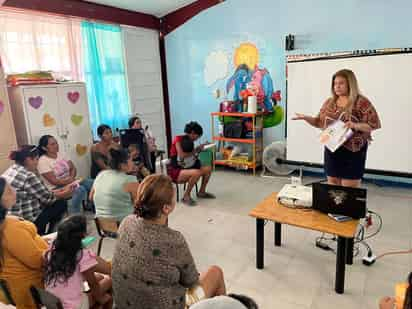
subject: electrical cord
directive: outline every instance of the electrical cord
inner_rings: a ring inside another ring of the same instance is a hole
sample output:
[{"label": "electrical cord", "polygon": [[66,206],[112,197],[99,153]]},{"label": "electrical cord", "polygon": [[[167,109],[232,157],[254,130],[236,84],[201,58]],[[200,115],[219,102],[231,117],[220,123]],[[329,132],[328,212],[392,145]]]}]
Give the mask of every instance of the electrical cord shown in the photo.
[{"label": "electrical cord", "polygon": [[410,250],[394,251],[389,251],[379,255],[379,256],[376,257],[376,259],[379,259],[385,256],[391,255],[406,254],[412,253],[412,249],[408,249]]},{"label": "electrical cord", "polygon": [[[370,245],[366,241],[366,239],[369,239],[377,235],[381,230],[383,222],[382,217],[377,213],[368,209],[368,214],[376,217],[378,222],[377,225],[377,230],[370,234],[366,234],[366,228],[363,223],[359,225],[359,229],[356,234],[354,238],[354,249],[353,256],[356,257],[360,254],[361,250],[360,251],[360,246],[364,246],[367,251],[367,256],[370,257],[374,254]],[[337,242],[337,236],[327,237],[326,238],[325,233],[321,233],[323,234],[315,239],[315,245],[320,248],[327,251],[331,251],[336,254],[336,249],[330,245]],[[401,254],[399,253],[394,253],[386,253],[383,255],[396,254]],[[373,218],[366,218],[367,222]],[[406,251],[399,251],[403,253],[406,253]],[[409,251],[412,252],[412,249]]]},{"label": "electrical cord", "polygon": [[364,235],[366,236],[362,239],[364,240],[369,239],[377,235],[380,231],[382,227],[383,223],[382,217],[377,213],[373,211],[369,210],[368,209],[368,213],[375,216],[378,220],[378,222],[377,226],[378,226],[377,230],[369,235]]},{"label": "electrical cord", "polygon": [[317,183],[321,183],[327,181],[327,179],[322,179],[320,180],[309,182],[303,185],[306,186],[310,186]]}]

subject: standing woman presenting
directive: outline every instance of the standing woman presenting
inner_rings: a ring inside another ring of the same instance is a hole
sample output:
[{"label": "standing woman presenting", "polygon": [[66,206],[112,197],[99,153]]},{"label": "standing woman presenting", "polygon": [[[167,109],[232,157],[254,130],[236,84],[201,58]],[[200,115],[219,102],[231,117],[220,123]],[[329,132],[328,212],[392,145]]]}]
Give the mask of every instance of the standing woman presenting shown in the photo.
[{"label": "standing woman presenting", "polygon": [[298,113],[292,120],[304,120],[311,125],[317,128],[324,129],[329,126],[332,122],[339,119],[345,122],[346,127],[352,129],[353,135],[340,147],[334,153],[325,147],[324,154],[324,166],[329,184],[353,187],[359,187],[364,173],[367,154],[368,145],[372,139],[371,132],[381,127],[380,119],[373,105],[365,96],[361,95],[359,89],[356,77],[352,71],[347,69],[343,69],[335,73],[332,78],[331,89],[332,97],[326,100],[321,109],[318,115],[314,117]]}]

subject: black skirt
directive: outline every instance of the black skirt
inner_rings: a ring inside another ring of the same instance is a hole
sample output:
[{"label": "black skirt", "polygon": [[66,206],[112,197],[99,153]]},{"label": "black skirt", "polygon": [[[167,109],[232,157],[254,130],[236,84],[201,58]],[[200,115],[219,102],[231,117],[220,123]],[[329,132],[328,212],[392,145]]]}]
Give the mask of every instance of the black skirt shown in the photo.
[{"label": "black skirt", "polygon": [[324,166],[325,172],[327,176],[345,179],[349,179],[354,180],[362,178],[365,170],[365,166],[367,154],[368,145],[366,144],[361,150],[357,152],[353,152],[342,146],[334,152],[332,152],[325,147],[324,156]]}]

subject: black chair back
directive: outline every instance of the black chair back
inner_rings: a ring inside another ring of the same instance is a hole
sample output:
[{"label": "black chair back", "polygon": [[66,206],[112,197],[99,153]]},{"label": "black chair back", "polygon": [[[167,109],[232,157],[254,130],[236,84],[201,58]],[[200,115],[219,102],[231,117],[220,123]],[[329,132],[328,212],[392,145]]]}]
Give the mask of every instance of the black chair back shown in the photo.
[{"label": "black chair back", "polygon": [[14,306],[16,306],[16,305],[12,297],[7,283],[4,279],[0,279],[0,288],[2,291],[5,297],[5,298],[8,302],[10,304]]},{"label": "black chair back", "polygon": [[44,306],[47,309],[64,309],[61,300],[54,295],[49,292],[48,292],[43,289],[32,286],[31,285],[30,291],[32,295],[33,299],[36,304],[38,309],[40,309]]}]

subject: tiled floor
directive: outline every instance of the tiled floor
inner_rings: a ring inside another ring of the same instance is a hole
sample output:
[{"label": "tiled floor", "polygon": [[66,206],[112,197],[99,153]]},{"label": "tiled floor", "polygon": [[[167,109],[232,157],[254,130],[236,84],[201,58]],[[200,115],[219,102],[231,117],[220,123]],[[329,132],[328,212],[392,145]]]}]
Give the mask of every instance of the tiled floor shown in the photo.
[{"label": "tiled floor", "polygon": [[[345,294],[339,295],[334,292],[335,264],[334,252],[321,250],[315,247],[314,242],[319,233],[287,226],[282,227],[282,247],[273,247],[273,224],[267,224],[265,228],[265,267],[262,271],[255,268],[255,220],[247,215],[249,210],[270,193],[278,190],[289,180],[280,178],[274,179],[255,177],[246,173],[226,170],[214,172],[210,185],[210,191],[217,195],[217,200],[201,200],[197,207],[189,207],[179,204],[170,217],[170,227],[181,231],[189,243],[193,255],[200,271],[213,264],[221,266],[224,271],[229,292],[246,294],[254,298],[262,309],[283,308],[312,309],[331,308],[378,308],[378,300],[381,296],[394,294],[394,284],[406,279],[407,274],[412,270],[412,255],[402,255],[385,257],[369,267],[363,265],[361,259],[366,254],[363,247],[358,256],[354,258],[354,265],[346,267]],[[377,255],[389,250],[411,249],[412,231],[412,193],[410,189],[366,185],[368,189],[368,207],[382,216],[384,226],[379,234],[368,241]],[[108,239],[103,246],[103,256],[110,258],[113,251],[114,241]],[[314,179],[304,178],[305,183]]]}]

